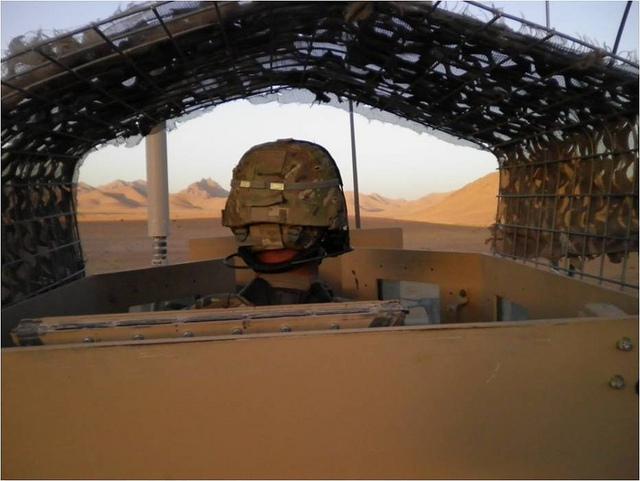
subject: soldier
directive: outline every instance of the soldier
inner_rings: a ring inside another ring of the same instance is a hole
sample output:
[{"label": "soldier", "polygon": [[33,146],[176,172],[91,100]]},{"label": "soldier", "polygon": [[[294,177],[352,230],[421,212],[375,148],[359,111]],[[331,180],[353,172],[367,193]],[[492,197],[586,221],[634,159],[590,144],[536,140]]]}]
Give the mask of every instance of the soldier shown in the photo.
[{"label": "soldier", "polygon": [[239,257],[256,273],[256,277],[236,296],[230,296],[226,299],[203,299],[196,307],[213,307],[331,302],[334,296],[328,286],[318,278],[318,267],[324,257],[337,256],[350,251],[347,212],[340,174],[335,162],[326,149],[314,143],[290,139],[256,145],[245,153],[233,172],[230,194],[222,214],[222,224],[231,229],[239,246],[237,252],[226,259],[227,265],[231,265],[232,258]]}]

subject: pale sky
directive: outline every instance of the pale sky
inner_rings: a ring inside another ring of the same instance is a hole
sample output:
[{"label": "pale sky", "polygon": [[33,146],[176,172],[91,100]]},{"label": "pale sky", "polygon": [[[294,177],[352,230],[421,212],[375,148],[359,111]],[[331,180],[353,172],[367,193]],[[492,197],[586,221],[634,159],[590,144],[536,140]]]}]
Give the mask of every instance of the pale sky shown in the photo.
[{"label": "pale sky", "polygon": [[[351,157],[348,114],[341,110],[322,105],[283,105],[275,104],[253,105],[246,101],[237,101],[223,105],[200,117],[182,124],[168,135],[170,192],[177,192],[200,178],[211,177],[228,189],[232,169],[245,151],[256,144],[281,138],[296,138],[316,142],[326,147],[336,160],[341,170],[346,190],[352,190]],[[430,193],[453,190],[496,169],[496,161],[492,154],[467,147],[455,146],[425,134],[419,134],[406,128],[367,119],[356,114],[356,129],[360,192],[376,193],[395,198],[415,199]],[[119,6],[125,8],[126,2],[85,1],[17,2],[3,0],[1,4],[2,50],[6,49],[12,37],[42,28],[46,31],[72,29],[112,15]],[[601,46],[612,47],[626,2],[551,1],[551,27],[568,34],[585,37]],[[116,179],[133,180],[146,178],[143,142],[134,148],[108,146],[88,155],[80,170],[79,180],[95,186],[102,185]],[[517,2],[492,2],[508,13],[545,25],[545,9],[543,0]],[[633,2],[618,52],[637,51],[638,39],[638,2]],[[446,2],[446,8],[459,8],[458,2]]]},{"label": "pale sky", "polygon": [[[327,148],[337,162],[342,174],[346,190],[352,190],[351,146],[348,113],[330,106],[320,105],[296,105],[272,103],[257,106],[243,100],[225,104],[169,132],[167,137],[169,166],[170,191],[175,192],[186,187],[190,183],[203,177],[211,177],[228,189],[233,167],[252,145],[283,138],[295,138],[315,142]],[[367,119],[357,114],[355,120],[359,183],[362,192],[375,193],[397,198],[414,199],[432,192],[450,191],[496,169],[497,163],[492,154],[467,147],[456,146],[426,134],[419,134],[406,128]],[[88,156],[80,172],[80,180],[96,186],[115,171],[120,178],[128,171],[127,181],[145,177],[144,141],[134,148],[108,146]]]}]

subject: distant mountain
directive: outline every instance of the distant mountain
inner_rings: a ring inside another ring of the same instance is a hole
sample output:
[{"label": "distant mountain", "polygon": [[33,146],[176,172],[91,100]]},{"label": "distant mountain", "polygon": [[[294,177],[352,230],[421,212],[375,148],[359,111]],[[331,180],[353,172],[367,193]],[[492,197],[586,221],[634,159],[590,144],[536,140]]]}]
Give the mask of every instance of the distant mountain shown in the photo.
[{"label": "distant mountain", "polygon": [[[148,199],[147,183],[143,180],[130,181],[116,180],[102,186],[94,187],[84,183],[79,183],[77,189],[77,199],[79,215],[84,218],[111,219],[119,219],[146,218]],[[169,195],[170,209],[172,216],[183,217],[213,217],[220,216],[220,212],[224,205],[228,192],[212,179],[203,178],[178,193]]]},{"label": "distant mountain", "polygon": [[139,179],[131,182],[120,180],[116,180],[103,186],[99,187],[100,190],[107,191],[120,191],[128,189],[135,190],[138,194],[146,197],[147,193],[147,181]]},{"label": "distant mountain", "polygon": [[170,194],[171,210],[180,211],[180,215],[190,215],[189,213],[201,216],[206,216],[217,217],[221,215],[220,212],[224,207],[229,192],[223,188],[216,182],[210,178],[204,179],[191,184],[185,189],[175,194]]},{"label": "distant mountain", "polygon": [[[400,199],[393,199],[387,198],[375,193],[373,194],[369,194],[359,193],[359,200],[360,210],[362,215],[369,215],[377,217],[381,216],[381,214],[400,207],[406,204],[407,201]],[[345,196],[348,211],[352,216],[355,211],[354,193],[350,191],[346,191]]]},{"label": "distant mountain", "polygon": [[139,181],[132,182],[116,181],[106,185],[96,188],[84,183],[79,183],[77,190],[77,196],[78,210],[81,215],[88,213],[94,214],[100,216],[109,216],[114,213],[137,214],[143,215],[146,210],[147,199],[146,196],[146,184],[141,194],[142,186]]},{"label": "distant mountain", "polygon": [[95,188],[88,184],[83,182],[79,182],[77,185],[77,192],[80,193],[84,193],[89,192],[95,190]]},{"label": "distant mountain", "polygon": [[103,186],[96,188],[107,195],[111,196],[115,199],[119,199],[123,203],[135,207],[143,207],[147,205],[147,188],[146,181],[138,180],[131,182],[117,180]]},{"label": "distant mountain", "polygon": [[[433,193],[416,200],[393,199],[377,194],[360,194],[359,199],[362,216],[447,224],[479,226],[487,226],[494,222],[497,205],[498,180],[500,176],[495,172],[476,180],[455,191],[447,193]],[[85,183],[79,183],[77,187],[77,196],[78,208],[81,218],[110,219],[145,219],[147,214],[147,183],[142,180],[131,182],[117,180],[103,186],[93,187]],[[220,217],[229,193],[211,178],[203,178],[177,193],[170,195],[170,210],[172,218],[187,218]],[[354,193],[347,191],[345,195],[349,215],[354,216]]]},{"label": "distant mountain", "polygon": [[229,192],[223,188],[216,182],[210,178],[204,179],[204,178],[199,181],[191,184],[185,189],[178,193],[192,196],[208,198],[219,197],[226,198],[229,194]]},{"label": "distant mountain", "polygon": [[477,226],[487,226],[495,222],[499,177],[499,172],[494,172],[472,182],[455,191],[435,199],[425,198],[415,201],[417,207],[421,201],[425,204],[417,208],[407,209],[404,213],[400,213],[396,218],[406,220],[435,223]]},{"label": "distant mountain", "polygon": [[438,203],[448,196],[450,192],[444,193],[435,193],[429,194],[420,198],[412,203],[412,209],[415,207],[425,208],[429,207]]}]

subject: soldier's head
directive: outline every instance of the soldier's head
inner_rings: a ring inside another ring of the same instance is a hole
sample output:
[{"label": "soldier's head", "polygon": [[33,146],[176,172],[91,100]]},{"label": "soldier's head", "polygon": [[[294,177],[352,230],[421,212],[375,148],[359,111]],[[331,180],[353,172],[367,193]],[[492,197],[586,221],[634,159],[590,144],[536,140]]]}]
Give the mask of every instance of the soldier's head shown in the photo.
[{"label": "soldier's head", "polygon": [[350,250],[346,204],[342,188],[342,181],[336,163],[325,148],[310,142],[288,139],[255,146],[245,153],[233,172],[230,194],[222,214],[222,223],[231,229],[239,245],[238,254],[248,266],[258,272],[284,272],[307,263],[319,263],[324,257],[340,255]]}]

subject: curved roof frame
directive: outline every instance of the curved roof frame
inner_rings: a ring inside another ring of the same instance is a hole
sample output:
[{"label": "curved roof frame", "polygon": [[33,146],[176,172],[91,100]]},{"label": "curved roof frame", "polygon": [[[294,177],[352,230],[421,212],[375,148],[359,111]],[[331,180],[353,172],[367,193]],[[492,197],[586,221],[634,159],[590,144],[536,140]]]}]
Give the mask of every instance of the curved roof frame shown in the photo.
[{"label": "curved roof frame", "polygon": [[329,93],[383,110],[493,150],[508,147],[528,136],[576,127],[617,116],[632,116],[637,109],[637,65],[581,41],[518,18],[530,34],[516,33],[500,23],[503,18],[516,18],[472,1],[472,5],[491,13],[489,22],[443,10],[435,3],[222,3],[164,2],[136,9],[38,45],[3,60],[3,122],[11,128],[3,134],[13,149],[27,141],[15,142],[16,126],[28,124],[33,137],[50,134],[75,140],[73,149],[68,142],[46,143],[36,146],[52,153],[77,156],[91,147],[114,138],[147,133],[154,124],[233,99],[246,98],[283,89],[302,88],[312,91],[321,103]]}]

